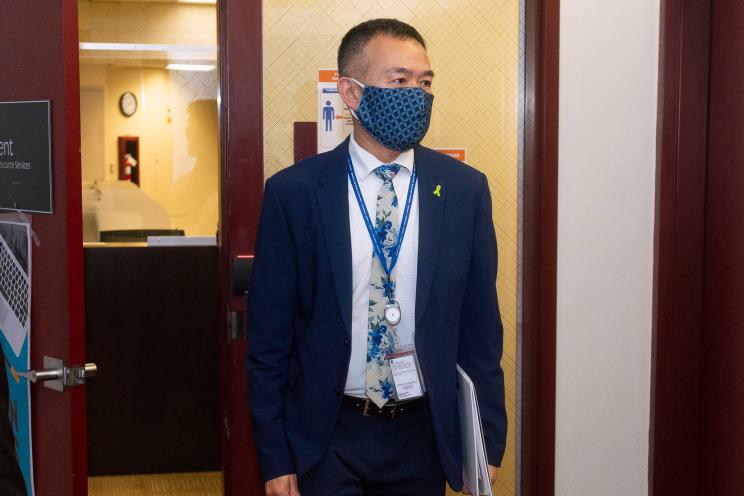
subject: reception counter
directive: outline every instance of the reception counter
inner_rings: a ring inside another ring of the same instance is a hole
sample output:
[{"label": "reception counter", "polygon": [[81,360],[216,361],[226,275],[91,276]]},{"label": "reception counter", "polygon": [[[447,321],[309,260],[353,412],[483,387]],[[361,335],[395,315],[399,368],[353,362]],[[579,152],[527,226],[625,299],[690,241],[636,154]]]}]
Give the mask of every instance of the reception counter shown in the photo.
[{"label": "reception counter", "polygon": [[218,254],[215,246],[148,247],[144,244],[97,244],[85,246],[86,358],[99,365],[99,375],[87,385],[88,407],[89,475],[220,470],[220,395],[218,283]]}]

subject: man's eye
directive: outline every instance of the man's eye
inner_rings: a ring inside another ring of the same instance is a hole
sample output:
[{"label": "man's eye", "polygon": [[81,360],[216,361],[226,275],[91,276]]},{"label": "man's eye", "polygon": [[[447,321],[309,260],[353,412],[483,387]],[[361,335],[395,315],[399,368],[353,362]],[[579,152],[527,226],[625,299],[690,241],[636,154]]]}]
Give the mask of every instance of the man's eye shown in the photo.
[{"label": "man's eye", "polygon": [[404,85],[406,83],[406,79],[404,78],[400,78],[393,80],[393,83],[400,85]]},{"label": "man's eye", "polygon": [[425,81],[421,81],[421,85],[428,88],[432,86],[432,81],[428,80],[423,80]]}]

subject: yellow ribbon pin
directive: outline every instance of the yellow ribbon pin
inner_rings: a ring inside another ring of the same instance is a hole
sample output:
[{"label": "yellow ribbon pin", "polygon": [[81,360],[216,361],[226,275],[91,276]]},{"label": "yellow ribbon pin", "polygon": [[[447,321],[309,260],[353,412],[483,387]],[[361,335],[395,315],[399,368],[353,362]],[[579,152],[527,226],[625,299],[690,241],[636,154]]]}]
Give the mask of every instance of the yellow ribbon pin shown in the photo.
[{"label": "yellow ribbon pin", "polygon": [[441,185],[437,185],[434,191],[433,190],[433,194],[437,196],[437,197],[441,197]]}]

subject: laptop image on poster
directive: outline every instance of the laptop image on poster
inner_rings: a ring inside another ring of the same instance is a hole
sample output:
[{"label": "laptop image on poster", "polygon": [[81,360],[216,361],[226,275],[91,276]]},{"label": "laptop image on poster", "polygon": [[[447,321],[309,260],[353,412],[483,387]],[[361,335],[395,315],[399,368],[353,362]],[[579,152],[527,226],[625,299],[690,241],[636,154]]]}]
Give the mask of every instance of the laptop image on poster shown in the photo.
[{"label": "laptop image on poster", "polygon": [[[3,223],[0,234],[0,327],[15,355],[19,357],[28,331],[30,317],[29,313],[30,285],[28,265],[30,261],[25,259],[27,251],[27,235],[26,226],[21,224]],[[15,251],[11,246],[16,247]]]},{"label": "laptop image on poster", "polygon": [[462,368],[457,364],[458,407],[459,411],[463,461],[463,472],[464,480],[473,495],[488,496],[493,496],[488,471],[488,463],[475,387],[472,381]]}]

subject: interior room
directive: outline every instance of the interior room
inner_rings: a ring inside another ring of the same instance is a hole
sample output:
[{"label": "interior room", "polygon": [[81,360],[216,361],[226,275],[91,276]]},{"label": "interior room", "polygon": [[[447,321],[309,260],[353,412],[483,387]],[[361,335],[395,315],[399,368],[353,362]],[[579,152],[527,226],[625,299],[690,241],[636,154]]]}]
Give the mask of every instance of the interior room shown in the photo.
[{"label": "interior room", "polygon": [[219,161],[218,100],[219,76],[217,61],[216,9],[214,2],[143,2],[80,0],[79,9],[82,163],[84,222],[84,241],[99,242],[101,231],[147,229],[183,231],[186,236],[214,236],[217,230]]}]

